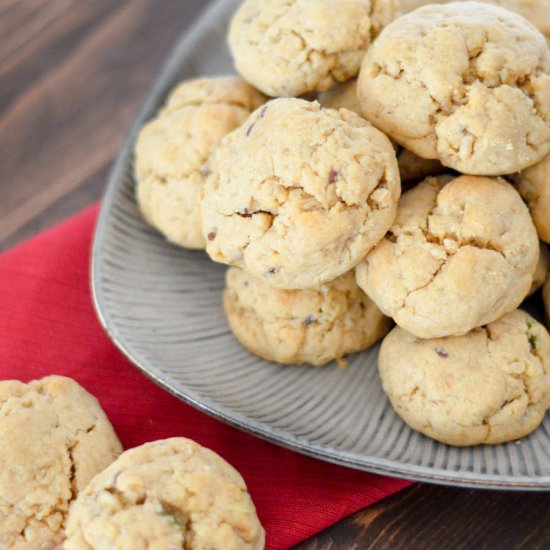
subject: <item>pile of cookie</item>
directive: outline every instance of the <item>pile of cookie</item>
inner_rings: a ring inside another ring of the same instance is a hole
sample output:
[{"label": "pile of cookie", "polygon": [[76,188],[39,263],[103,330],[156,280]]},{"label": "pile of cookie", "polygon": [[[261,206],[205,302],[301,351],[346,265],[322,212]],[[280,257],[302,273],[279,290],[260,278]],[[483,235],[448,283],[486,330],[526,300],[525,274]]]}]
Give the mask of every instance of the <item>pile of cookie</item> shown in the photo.
[{"label": "pile of cookie", "polygon": [[[452,446],[504,442],[524,436],[539,426],[550,403],[550,336],[544,326],[517,307],[545,283],[549,261],[543,241],[550,242],[550,52],[545,35],[520,14],[549,33],[550,9],[543,0],[501,0],[431,4],[418,0],[280,0],[245,0],[231,20],[228,40],[240,77],[207,78],[183,82],[171,93],[159,114],[142,129],[135,146],[137,199],[145,219],[178,246],[205,250],[214,261],[229,265],[224,303],[228,321],[237,339],[253,353],[276,362],[321,365],[370,346],[397,324],[382,344],[378,363],[383,386],[395,410],[411,427]],[[544,291],[549,306],[550,282]]]},{"label": "pile of cookie", "polygon": [[123,550],[186,548],[190,550],[215,549],[260,550],[264,548],[265,534],[243,479],[236,470],[215,453],[188,439],[174,438],[148,443],[122,453],[122,447],[112,426],[96,399],[73,380],[62,376],[50,376],[27,384],[17,381],[0,381],[0,447],[2,451],[0,474],[0,549],[5,550]]}]

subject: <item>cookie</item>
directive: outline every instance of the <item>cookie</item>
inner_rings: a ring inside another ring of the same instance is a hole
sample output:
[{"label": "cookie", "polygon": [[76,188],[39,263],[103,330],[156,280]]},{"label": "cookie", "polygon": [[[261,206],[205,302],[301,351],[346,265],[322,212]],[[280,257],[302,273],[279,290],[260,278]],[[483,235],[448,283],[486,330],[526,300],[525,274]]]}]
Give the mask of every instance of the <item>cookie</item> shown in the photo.
[{"label": "cookie", "polygon": [[[550,37],[550,6],[547,0],[477,0],[481,2],[498,6],[514,12],[522,16],[539,29],[547,38]],[[405,14],[429,4],[440,4],[449,3],[454,0],[400,0],[401,13]]]},{"label": "cookie", "polygon": [[[444,168],[438,160],[423,159],[411,152],[394,143],[402,183],[410,182],[439,174],[444,171]],[[357,80],[353,79],[344,83],[333,86],[329,91],[319,94],[318,99],[322,106],[327,108],[338,109],[344,108],[352,111],[362,116],[361,110],[357,96]]]},{"label": "cookie", "polygon": [[323,91],[328,90],[334,82],[347,80],[357,75],[365,53],[374,38],[398,13],[398,0],[245,0],[235,14],[231,22],[228,39],[237,70],[249,82],[268,95],[276,97],[295,97],[314,90]]},{"label": "cookie", "polygon": [[281,290],[273,288],[262,279],[253,277],[238,268],[229,268],[227,275],[227,284],[224,296],[224,306],[231,329],[243,346],[253,353],[268,360],[286,364],[308,364],[319,366],[369,347],[388,332],[391,322],[357,286],[353,271],[341,276],[329,283],[314,289],[296,290]]},{"label": "cookie", "polygon": [[550,336],[545,328],[524,312],[517,310],[486,326],[478,328],[463,336],[422,341],[401,328],[395,328],[383,342],[379,358],[379,370],[384,390],[397,414],[412,428],[446,444],[460,446],[501,443],[524,437],[538,427],[550,405]]},{"label": "cookie", "polygon": [[17,381],[0,381],[0,447],[2,455],[0,473],[0,548],[22,550],[52,550],[62,544],[66,519],[71,504],[90,479],[114,461],[122,450],[116,434],[96,399],[71,379],[59,376],[50,376],[27,384]]},{"label": "cookie", "polygon": [[135,148],[135,176],[137,184],[137,200],[142,213],[148,223],[160,231],[169,241],[182,247],[200,249],[206,246],[202,235],[198,199],[205,177],[202,166],[224,136],[242,124],[254,109],[263,103],[265,97],[237,77],[218,77],[183,82],[173,91],[161,112],[140,131]]},{"label": "cookie", "polygon": [[531,214],[541,240],[550,243],[550,155],[547,155],[542,161],[531,167],[521,172],[513,177],[517,185],[518,190],[530,208]]},{"label": "cookie", "polygon": [[475,2],[461,2],[452,4],[427,6],[399,18],[385,28],[367,53],[359,77],[358,94],[363,114],[371,122],[406,148],[423,158],[440,160],[442,164],[463,173],[479,175],[503,175],[521,170],[541,160],[550,150],[550,51],[542,34],[520,16],[502,8]]},{"label": "cookie", "polygon": [[204,187],[202,203],[203,232],[207,240],[207,252],[213,260],[243,268],[256,277],[263,277],[270,285],[283,289],[311,288],[332,280],[352,269],[383,236],[395,218],[400,189],[399,173],[392,145],[384,135],[354,113],[321,108],[319,104],[298,99],[276,99],[257,110],[243,126],[225,138],[212,156],[208,166],[210,174]]},{"label": "cookie", "polygon": [[138,550],[152,549],[159,550],[181,548],[188,550],[221,549],[228,550],[259,550],[264,548],[265,535],[241,475],[216,453],[185,438],[173,438],[143,445],[125,452],[110,466],[94,478],[74,503],[68,520],[66,550]]},{"label": "cookie", "polygon": [[397,324],[420,338],[433,338],[464,334],[474,328],[491,322],[518,307],[530,290],[539,256],[539,241],[527,208],[513,186],[501,179],[470,176],[456,177],[441,176],[428,179],[402,196],[396,221],[384,239],[357,268],[357,279],[360,286],[387,316],[393,317]]},{"label": "cookie", "polygon": [[539,259],[533,279],[533,283],[529,295],[533,294],[543,286],[547,278],[550,267],[550,257],[547,246],[543,242],[540,245],[540,252]]}]

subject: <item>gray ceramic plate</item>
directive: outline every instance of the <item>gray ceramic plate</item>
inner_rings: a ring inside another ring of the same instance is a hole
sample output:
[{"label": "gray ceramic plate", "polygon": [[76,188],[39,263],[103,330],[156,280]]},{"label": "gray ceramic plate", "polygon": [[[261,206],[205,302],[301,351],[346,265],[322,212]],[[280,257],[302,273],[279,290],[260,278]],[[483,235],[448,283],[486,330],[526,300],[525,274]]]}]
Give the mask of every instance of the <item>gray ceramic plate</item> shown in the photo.
[{"label": "gray ceramic plate", "polygon": [[134,198],[132,174],[132,148],[137,130],[156,110],[172,86],[182,78],[232,72],[232,64],[225,43],[225,29],[230,15],[238,4],[238,0],[219,0],[205,13],[192,32],[178,43],[152,90],[113,169],[95,237],[92,272],[94,298],[99,317],[113,341],[137,367],[166,389],[186,402],[219,419],[273,442],[320,459],[350,467],[389,475],[445,484],[477,487],[542,490],[550,488],[550,418],[531,436],[519,442],[497,446],[460,449],[439,444],[409,429],[393,412],[381,389],[376,367],[378,348],[351,357],[349,367],[344,370],[331,366],[319,369],[298,366],[286,367],[264,362],[246,352],[232,336],[225,321],[221,303],[221,295],[224,283],[224,267],[210,262],[204,253],[176,249],[145,225],[138,214]]}]

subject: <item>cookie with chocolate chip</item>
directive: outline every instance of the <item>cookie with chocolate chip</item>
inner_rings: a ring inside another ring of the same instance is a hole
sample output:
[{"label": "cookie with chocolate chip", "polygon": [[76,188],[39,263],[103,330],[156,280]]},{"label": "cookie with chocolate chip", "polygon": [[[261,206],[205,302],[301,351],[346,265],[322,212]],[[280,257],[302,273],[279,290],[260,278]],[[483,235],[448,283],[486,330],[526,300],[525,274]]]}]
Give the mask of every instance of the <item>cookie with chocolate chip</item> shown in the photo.
[{"label": "cookie with chocolate chip", "polygon": [[210,173],[205,184],[201,203],[203,231],[207,243],[206,250],[213,260],[242,268],[273,286],[282,289],[310,288],[330,281],[354,268],[381,239],[394,221],[400,192],[400,179],[394,150],[388,138],[355,113],[321,108],[320,104],[297,99],[278,99],[270,102],[257,110],[243,126],[226,137],[212,156],[208,166]]}]

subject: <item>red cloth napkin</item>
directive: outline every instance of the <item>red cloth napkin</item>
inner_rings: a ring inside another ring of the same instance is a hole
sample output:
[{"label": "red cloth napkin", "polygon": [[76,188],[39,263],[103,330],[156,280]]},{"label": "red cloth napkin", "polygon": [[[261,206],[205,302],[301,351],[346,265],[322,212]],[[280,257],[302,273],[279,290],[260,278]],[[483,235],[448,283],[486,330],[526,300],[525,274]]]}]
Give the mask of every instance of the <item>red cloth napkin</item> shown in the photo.
[{"label": "red cloth napkin", "polygon": [[26,381],[52,374],[62,374],[73,378],[97,397],[113,424],[126,449],[149,441],[176,436],[188,437],[216,451],[239,470],[245,479],[267,534],[267,548],[284,549],[302,541],[348,515],[407,486],[409,482],[350,470],[312,459],[265,442],[223,424],[181,402],[141,375],[116,349],[99,325],[91,302],[89,286],[89,258],[92,236],[97,214],[97,206],[93,206],[67,221],[0,256],[0,379],[18,379]]}]

